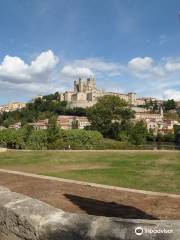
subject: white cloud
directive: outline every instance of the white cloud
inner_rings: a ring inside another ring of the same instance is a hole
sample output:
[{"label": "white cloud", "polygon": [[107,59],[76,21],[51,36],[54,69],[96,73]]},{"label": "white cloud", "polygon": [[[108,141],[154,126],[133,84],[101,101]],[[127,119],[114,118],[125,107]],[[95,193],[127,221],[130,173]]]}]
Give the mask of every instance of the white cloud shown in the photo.
[{"label": "white cloud", "polygon": [[57,91],[62,91],[73,88],[72,78],[85,77],[96,75],[99,88],[111,91],[120,91],[124,90],[124,92],[133,91],[137,92],[142,96],[157,96],[166,99],[170,98],[179,99],[180,94],[180,90],[174,90],[179,83],[178,71],[180,70],[180,59],[167,58],[156,61],[152,58],[148,56],[144,57],[139,56],[131,59],[125,65],[120,62],[108,61],[102,58],[94,58],[78,59],[58,65],[58,57],[50,50],[39,54],[32,62],[27,63],[19,57],[5,56],[0,66],[0,94],[5,96],[4,92],[7,92],[13,101],[14,96],[26,96],[28,99],[39,94],[46,94]]},{"label": "white cloud", "polygon": [[26,64],[22,59],[18,57],[14,57],[7,55],[4,59],[0,65],[0,81],[5,82],[15,83],[18,84],[37,81],[44,81],[48,80],[49,76],[54,68],[58,62],[58,59],[50,49],[49,51],[45,52],[43,52],[33,61],[29,64]]},{"label": "white cloud", "polygon": [[165,66],[165,69],[168,71],[172,72],[176,71],[180,71],[180,60],[171,60],[167,62]]},{"label": "white cloud", "polygon": [[135,71],[139,72],[144,71],[148,71],[152,69],[154,60],[152,58],[148,57],[140,58],[142,57],[136,57],[129,61],[128,65],[129,69]]},{"label": "white cloud", "polygon": [[150,79],[155,78],[157,79],[166,78],[167,75],[166,70],[164,66],[161,62],[157,63],[152,58],[148,57],[140,58],[142,57],[138,57],[131,59],[128,63],[128,70],[130,74],[135,76],[139,78]]},{"label": "white cloud", "polygon": [[[73,72],[78,73],[80,68],[82,72],[82,73],[87,72],[87,75],[92,75],[92,73],[98,75],[103,75],[110,76],[112,77],[121,75],[125,68],[122,64],[114,62],[112,62],[104,61],[103,59],[99,58],[89,58],[85,59],[78,59],[73,61],[63,68],[63,73],[69,72]],[[77,76],[76,73],[75,76]],[[64,69],[65,67],[65,71]],[[86,68],[86,72],[85,70]]]},{"label": "white cloud", "polygon": [[23,60],[22,60],[18,57],[12,57],[8,55],[6,55],[1,65],[0,66],[0,77],[1,81],[20,81],[20,82],[25,80],[29,80],[29,75],[26,74],[28,69],[28,65],[25,64]]},{"label": "white cloud", "polygon": [[165,77],[166,74],[165,71],[164,67],[160,66],[155,66],[151,69],[151,73],[154,74],[155,77]]},{"label": "white cloud", "polygon": [[54,81],[54,76],[56,68],[58,61],[58,57],[50,50],[40,53],[33,61],[28,64],[20,58],[16,56],[14,57],[8,55],[4,57],[3,61],[0,64],[0,96],[5,99],[4,102],[6,102],[6,99],[10,99],[14,100],[23,98],[30,99],[40,94],[45,94],[49,93],[54,92],[60,89],[57,82],[58,81]]},{"label": "white cloud", "polygon": [[70,65],[67,66],[63,67],[62,72],[63,75],[69,77],[75,78],[82,77],[87,77],[92,76],[94,75],[92,71],[90,71],[92,70],[86,67],[73,67]]},{"label": "white cloud", "polygon": [[167,90],[165,90],[163,94],[164,95],[164,99],[173,99],[177,101],[180,101],[180,91],[179,90],[169,89]]},{"label": "white cloud", "polygon": [[[143,96],[157,96],[165,99],[169,98],[172,93],[177,99],[177,96],[175,96],[175,92],[170,91],[165,94],[164,93],[167,89],[174,88],[177,84],[177,71],[167,71],[166,66],[167,63],[170,62],[170,59],[161,59],[160,61],[156,61],[152,58],[148,56],[144,57],[139,56],[131,59],[127,64],[123,64],[119,62],[108,62],[101,58],[96,58],[78,59],[68,63],[63,69],[62,72],[64,76],[71,77],[76,77],[88,75],[92,72],[96,74],[98,83],[99,86],[106,89],[113,90],[113,86],[119,87],[122,89],[126,89],[126,91],[135,91]],[[106,87],[103,86],[106,81]],[[146,80],[146,83],[143,81]]]},{"label": "white cloud", "polygon": [[58,62],[58,57],[54,55],[54,53],[50,50],[46,52],[43,52],[35,59],[36,60],[31,62],[30,71],[34,74],[39,74],[50,71],[55,67]]},{"label": "white cloud", "polygon": [[72,64],[76,65],[80,65],[91,68],[92,69],[95,71],[99,72],[114,73],[112,72],[122,71],[124,67],[123,66],[123,65],[119,63],[113,62],[104,61],[103,59],[99,58],[91,58],[87,59],[77,60]]}]

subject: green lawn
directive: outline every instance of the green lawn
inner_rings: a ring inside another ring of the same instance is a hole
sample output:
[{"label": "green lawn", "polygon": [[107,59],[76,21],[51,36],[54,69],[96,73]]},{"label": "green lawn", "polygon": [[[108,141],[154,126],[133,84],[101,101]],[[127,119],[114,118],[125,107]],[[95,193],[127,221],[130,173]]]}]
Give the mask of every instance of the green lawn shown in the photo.
[{"label": "green lawn", "polygon": [[180,152],[171,151],[171,152],[164,151],[156,152],[137,151],[105,152],[69,152],[47,151],[30,151],[26,152],[16,151],[7,151],[9,152],[0,153],[0,168],[12,169],[46,175],[92,182],[124,187],[164,192],[179,193],[180,195]]}]

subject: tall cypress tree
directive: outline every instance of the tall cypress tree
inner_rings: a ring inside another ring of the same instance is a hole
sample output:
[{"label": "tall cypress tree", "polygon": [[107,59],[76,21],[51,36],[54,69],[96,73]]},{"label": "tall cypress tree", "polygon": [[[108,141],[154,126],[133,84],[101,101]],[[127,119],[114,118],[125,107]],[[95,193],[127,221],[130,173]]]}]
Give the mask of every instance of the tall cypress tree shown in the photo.
[{"label": "tall cypress tree", "polygon": [[48,149],[55,149],[55,143],[59,136],[59,127],[57,125],[57,118],[53,116],[53,117],[50,118],[49,121],[48,125],[47,134]]}]

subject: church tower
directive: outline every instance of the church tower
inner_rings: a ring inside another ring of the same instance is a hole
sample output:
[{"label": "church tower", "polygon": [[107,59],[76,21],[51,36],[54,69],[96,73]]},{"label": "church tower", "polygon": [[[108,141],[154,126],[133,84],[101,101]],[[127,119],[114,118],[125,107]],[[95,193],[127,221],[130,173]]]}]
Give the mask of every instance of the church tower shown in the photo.
[{"label": "church tower", "polygon": [[96,89],[96,78],[95,77],[91,77],[87,79],[87,86],[86,84],[87,88],[86,86],[87,91],[97,90]]},{"label": "church tower", "polygon": [[92,90],[96,90],[96,79],[94,75],[92,78]]}]

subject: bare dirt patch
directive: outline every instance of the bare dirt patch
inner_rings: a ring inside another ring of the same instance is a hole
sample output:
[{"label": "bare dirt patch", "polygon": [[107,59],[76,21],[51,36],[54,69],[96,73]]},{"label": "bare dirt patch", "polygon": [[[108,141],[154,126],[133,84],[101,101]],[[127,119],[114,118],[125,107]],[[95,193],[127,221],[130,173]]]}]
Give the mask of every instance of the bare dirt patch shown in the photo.
[{"label": "bare dirt patch", "polygon": [[0,185],[6,186],[12,191],[18,192],[40,200],[69,212],[78,213],[85,213],[102,216],[109,216],[125,218],[154,219],[180,219],[180,198],[175,198],[158,196],[154,196],[138,193],[133,193],[117,190],[104,189],[100,188],[69,183],[47,180],[5,173],[0,173]]}]

